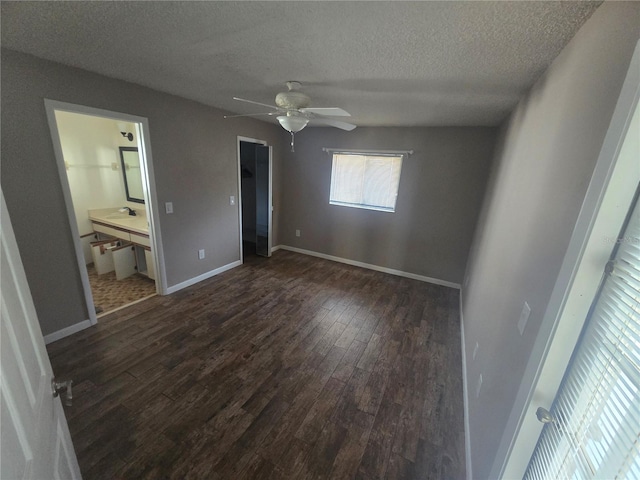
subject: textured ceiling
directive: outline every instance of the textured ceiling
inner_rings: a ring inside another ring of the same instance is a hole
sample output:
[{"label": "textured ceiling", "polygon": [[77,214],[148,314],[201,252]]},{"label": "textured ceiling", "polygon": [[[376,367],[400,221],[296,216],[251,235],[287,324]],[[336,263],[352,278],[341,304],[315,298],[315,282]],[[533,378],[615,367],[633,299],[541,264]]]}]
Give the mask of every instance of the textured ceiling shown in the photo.
[{"label": "textured ceiling", "polygon": [[233,95],[270,104],[287,80],[300,80],[316,107],[338,106],[352,113],[353,124],[370,126],[498,125],[601,2],[580,1],[518,2],[240,2],[87,2],[1,2],[1,46],[168,92],[237,113],[261,112],[265,110],[232,100]]}]

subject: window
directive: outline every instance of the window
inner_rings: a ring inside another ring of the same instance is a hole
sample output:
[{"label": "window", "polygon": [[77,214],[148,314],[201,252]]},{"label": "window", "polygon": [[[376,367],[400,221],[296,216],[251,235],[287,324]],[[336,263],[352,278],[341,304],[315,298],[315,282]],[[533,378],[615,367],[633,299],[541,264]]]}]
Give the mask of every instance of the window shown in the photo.
[{"label": "window", "polygon": [[403,154],[382,154],[374,153],[368,154],[344,152],[334,152],[333,157],[330,196],[330,204],[391,212],[395,211]]},{"label": "window", "polygon": [[544,480],[550,478],[584,479],[599,478],[613,479],[640,478],[640,456],[638,452],[638,439],[640,435],[640,202],[637,202],[624,234],[618,239],[617,252],[611,265],[611,272],[606,276],[590,317],[574,354],[571,366],[565,375],[562,386],[552,407],[553,422],[545,425],[525,476],[526,480]]}]

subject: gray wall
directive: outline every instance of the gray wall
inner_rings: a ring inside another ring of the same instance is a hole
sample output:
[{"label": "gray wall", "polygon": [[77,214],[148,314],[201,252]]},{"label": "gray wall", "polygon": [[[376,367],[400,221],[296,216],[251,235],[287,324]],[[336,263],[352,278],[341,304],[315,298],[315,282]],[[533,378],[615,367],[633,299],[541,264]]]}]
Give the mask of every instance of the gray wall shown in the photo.
[{"label": "gray wall", "polygon": [[[229,206],[229,195],[238,196],[236,143],[238,135],[265,140],[274,146],[274,191],[279,192],[280,160],[287,137],[280,127],[251,119],[224,120],[222,111],[201,104],[132,84],[2,49],[1,133],[2,185],[36,308],[45,335],[82,321],[88,318],[44,106],[45,98],[136,115],[148,118],[158,198],[161,205],[168,201],[174,202],[174,215],[161,214],[160,228],[165,250],[168,287],[240,259],[239,242],[238,205]],[[278,242],[279,195],[275,193],[274,240]],[[198,260],[197,251],[200,247],[206,249],[206,259]]]},{"label": "gray wall", "polygon": [[[286,155],[283,163],[282,212],[279,238],[282,244],[457,283],[461,283],[487,177],[495,141],[496,129],[492,128],[361,128],[348,132],[332,128],[308,128],[295,135],[295,153]],[[323,147],[363,149],[413,149],[415,153],[403,162],[396,211],[392,213],[329,205],[332,156],[322,151]],[[295,229],[301,229],[301,237],[295,237]]]},{"label": "gray wall", "polygon": [[[470,389],[469,405],[473,478],[487,478],[533,346],[619,94],[636,42],[640,35],[640,3],[604,3],[585,24],[513,113],[501,132],[501,137],[463,285],[463,310],[468,382]],[[523,336],[518,332],[517,323],[525,300],[530,304],[531,314]],[[476,399],[475,390],[480,373],[484,376],[480,395]],[[476,341],[479,345],[477,358],[473,362],[472,355]]]}]

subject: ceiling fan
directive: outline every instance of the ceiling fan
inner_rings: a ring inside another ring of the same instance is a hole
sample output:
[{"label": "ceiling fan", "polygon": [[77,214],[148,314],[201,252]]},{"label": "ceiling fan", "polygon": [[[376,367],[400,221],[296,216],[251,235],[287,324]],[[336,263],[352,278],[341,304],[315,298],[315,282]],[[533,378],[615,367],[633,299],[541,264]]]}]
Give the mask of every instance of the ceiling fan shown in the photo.
[{"label": "ceiling fan", "polygon": [[327,117],[347,117],[352,116],[343,109],[334,107],[314,108],[309,107],[312,98],[300,91],[301,83],[296,81],[288,81],[286,84],[288,91],[278,93],[275,98],[275,106],[236,97],[232,99],[243,102],[258,105],[274,110],[270,112],[224,116],[228,118],[251,116],[275,116],[282,127],[291,133],[292,139],[291,145],[293,150],[293,134],[305,128],[310,120],[314,123],[338,128],[349,131],[355,129],[356,125]]}]

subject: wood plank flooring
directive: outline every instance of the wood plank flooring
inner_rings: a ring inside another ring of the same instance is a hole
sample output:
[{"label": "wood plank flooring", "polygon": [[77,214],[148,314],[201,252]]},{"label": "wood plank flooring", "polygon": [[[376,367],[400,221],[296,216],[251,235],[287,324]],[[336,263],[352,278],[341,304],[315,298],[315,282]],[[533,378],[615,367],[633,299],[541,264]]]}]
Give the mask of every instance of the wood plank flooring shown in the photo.
[{"label": "wood plank flooring", "polygon": [[252,258],[242,266],[169,296],[152,298],[102,318],[96,326],[47,346],[56,377],[74,379],[74,406],[64,407],[84,479],[375,479],[461,479],[465,478],[463,416],[458,291],[451,289],[280,250],[270,259]]}]

